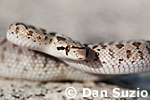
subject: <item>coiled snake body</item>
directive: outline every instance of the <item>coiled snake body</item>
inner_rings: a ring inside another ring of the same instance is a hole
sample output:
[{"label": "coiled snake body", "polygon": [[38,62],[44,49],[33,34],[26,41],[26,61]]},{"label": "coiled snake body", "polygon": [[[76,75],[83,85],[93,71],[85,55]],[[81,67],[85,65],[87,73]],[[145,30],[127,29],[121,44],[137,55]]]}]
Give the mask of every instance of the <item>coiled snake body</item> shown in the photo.
[{"label": "coiled snake body", "polygon": [[128,74],[146,72],[150,71],[150,41],[142,40],[131,41],[113,42],[108,43],[90,44],[85,44],[75,41],[70,38],[63,35],[52,32],[47,32],[46,30],[22,23],[17,22],[10,25],[7,34],[7,38],[10,42],[5,39],[1,39],[0,55],[1,57],[1,65],[6,67],[0,67],[0,75],[2,76],[16,78],[22,78],[34,80],[40,80],[44,81],[51,80],[62,80],[66,79],[83,80],[95,80],[99,79],[98,75],[101,74],[105,75]]}]

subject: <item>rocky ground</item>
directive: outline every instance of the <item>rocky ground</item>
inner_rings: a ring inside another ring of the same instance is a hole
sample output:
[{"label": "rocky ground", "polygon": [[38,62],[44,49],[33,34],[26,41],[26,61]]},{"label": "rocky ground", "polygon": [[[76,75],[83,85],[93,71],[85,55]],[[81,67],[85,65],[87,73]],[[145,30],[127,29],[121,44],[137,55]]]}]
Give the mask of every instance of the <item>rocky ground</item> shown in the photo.
[{"label": "rocky ground", "polygon": [[[123,97],[119,96],[118,98],[114,98],[113,95],[115,95],[112,91],[117,88],[119,88],[121,92],[122,91],[128,90],[128,91],[132,90],[136,90],[137,92],[137,88],[138,86],[141,90],[145,90],[149,92],[150,94],[150,88],[149,86],[150,78],[146,77],[147,76],[132,75],[130,76],[124,76],[112,79],[106,80],[108,81],[90,82],[91,81],[85,82],[67,82],[69,81],[63,82],[36,82],[24,80],[13,80],[1,78],[0,81],[0,100],[149,100],[150,98],[148,95],[146,98],[141,97],[137,97],[131,98]],[[91,96],[83,98],[83,88],[88,88],[92,90],[96,90],[103,91],[103,90],[107,91],[107,97],[103,97],[102,93],[101,96],[99,93],[98,98],[96,94],[95,97]],[[65,92],[68,87],[74,87],[77,91],[77,95],[76,97],[71,99],[66,96]]]}]

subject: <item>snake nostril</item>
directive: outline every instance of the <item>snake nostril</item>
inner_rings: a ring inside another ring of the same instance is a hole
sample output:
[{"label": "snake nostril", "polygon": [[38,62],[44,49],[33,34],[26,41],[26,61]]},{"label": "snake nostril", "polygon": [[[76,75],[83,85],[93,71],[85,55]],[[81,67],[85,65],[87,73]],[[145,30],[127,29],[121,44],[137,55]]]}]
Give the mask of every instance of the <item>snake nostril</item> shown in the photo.
[{"label": "snake nostril", "polygon": [[60,41],[65,41],[66,39],[66,38],[58,36],[57,35],[57,40]]}]

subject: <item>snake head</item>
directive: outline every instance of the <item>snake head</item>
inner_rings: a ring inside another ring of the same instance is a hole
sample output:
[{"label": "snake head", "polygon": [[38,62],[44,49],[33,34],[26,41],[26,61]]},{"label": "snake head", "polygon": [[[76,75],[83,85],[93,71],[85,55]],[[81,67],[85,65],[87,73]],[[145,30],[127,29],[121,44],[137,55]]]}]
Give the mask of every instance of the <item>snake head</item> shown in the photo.
[{"label": "snake head", "polygon": [[35,27],[36,26],[26,24],[19,22],[15,22],[17,23],[12,23],[9,27],[8,31],[7,32],[7,39],[11,42],[17,45],[28,48],[32,50],[34,50],[42,52],[53,56],[62,59],[69,59],[81,61],[79,60],[85,60],[86,58],[86,50],[85,46],[81,43],[73,40],[70,38],[63,35],[52,32],[48,32],[44,29]]}]

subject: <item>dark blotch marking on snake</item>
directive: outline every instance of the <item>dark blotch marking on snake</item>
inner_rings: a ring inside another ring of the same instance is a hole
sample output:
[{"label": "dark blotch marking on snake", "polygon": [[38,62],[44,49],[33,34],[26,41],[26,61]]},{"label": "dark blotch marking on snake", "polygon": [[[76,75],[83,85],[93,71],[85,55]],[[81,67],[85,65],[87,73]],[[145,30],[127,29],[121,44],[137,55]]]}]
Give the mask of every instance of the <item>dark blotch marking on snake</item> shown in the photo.
[{"label": "dark blotch marking on snake", "polygon": [[39,29],[44,33],[46,32],[46,30],[42,28]]},{"label": "dark blotch marking on snake", "polygon": [[47,40],[48,38],[48,36],[45,36],[44,39]]},{"label": "dark blotch marking on snake", "polygon": [[47,67],[46,66],[48,62],[48,58],[46,56],[45,59],[43,63],[43,67]]},{"label": "dark blotch marking on snake", "polygon": [[29,31],[28,35],[32,36],[33,32],[34,31]]},{"label": "dark blotch marking on snake", "polygon": [[49,45],[51,43],[53,39],[50,39],[49,41]]},{"label": "dark blotch marking on snake", "polygon": [[70,48],[77,49],[85,49],[85,47],[79,47],[73,46]]},{"label": "dark blotch marking on snake", "polygon": [[66,55],[68,55],[68,53],[70,50],[70,45],[69,45],[65,47],[61,46],[62,47],[57,47],[57,50],[65,50],[66,51]]},{"label": "dark blotch marking on snake", "polygon": [[135,61],[130,62],[133,64]]},{"label": "dark blotch marking on snake", "polygon": [[104,61],[101,63],[106,64],[106,62]]},{"label": "dark blotch marking on snake", "polygon": [[87,49],[86,52],[86,59],[88,57],[89,53],[89,49]]},{"label": "dark blotch marking on snake", "polygon": [[35,30],[36,28],[32,25],[27,25],[23,23],[19,22],[17,22],[16,25],[23,25],[26,29],[31,28]]},{"label": "dark blotch marking on snake", "polygon": [[67,39],[59,36],[58,37],[57,35],[57,40],[60,41],[65,41]]},{"label": "dark blotch marking on snake", "polygon": [[119,64],[121,64],[121,62],[125,59],[119,59]]},{"label": "dark blotch marking on snake", "polygon": [[40,35],[38,38],[41,39]]},{"label": "dark blotch marking on snake", "polygon": [[61,47],[57,47],[57,50],[65,50],[66,48],[62,46]]},{"label": "dark blotch marking on snake", "polygon": [[17,34],[19,31],[19,27],[16,27],[15,33]]},{"label": "dark blotch marking on snake", "polygon": [[47,34],[45,29],[41,28],[40,29],[45,36]]},{"label": "dark blotch marking on snake", "polygon": [[36,28],[32,25],[28,25],[27,28],[30,28],[35,30]]},{"label": "dark blotch marking on snake", "polygon": [[101,45],[102,49],[106,49],[107,45]]},{"label": "dark blotch marking on snake", "polygon": [[135,42],[132,44],[136,47],[137,47],[138,50],[140,48],[138,47],[142,44],[139,42]]},{"label": "dark blotch marking on snake", "polygon": [[19,22],[18,23],[17,21],[16,26],[19,25],[23,25],[27,30],[28,28],[28,26],[23,23]]},{"label": "dark blotch marking on snake", "polygon": [[54,32],[50,32],[49,35],[54,36],[57,34]]},{"label": "dark blotch marking on snake", "polygon": [[149,54],[150,54],[150,47],[148,46],[146,46],[146,48]]},{"label": "dark blotch marking on snake", "polygon": [[115,46],[119,49],[120,49],[125,45],[123,44],[118,44]]},{"label": "dark blotch marking on snake", "polygon": [[114,54],[113,50],[109,49],[109,54],[112,58],[116,58],[114,56]]},{"label": "dark blotch marking on snake", "polygon": [[138,51],[138,52],[140,55],[141,59],[144,59],[143,54],[143,52],[142,51]]},{"label": "dark blotch marking on snake", "polygon": [[128,60],[130,58],[132,54],[131,55],[131,50],[127,50],[126,52]]},{"label": "dark blotch marking on snake", "polygon": [[94,45],[92,48],[94,49],[98,47],[98,45]]},{"label": "dark blotch marking on snake", "polygon": [[100,49],[97,49],[97,51],[100,51]]},{"label": "dark blotch marking on snake", "polygon": [[33,40],[33,42],[36,42],[36,40]]}]

